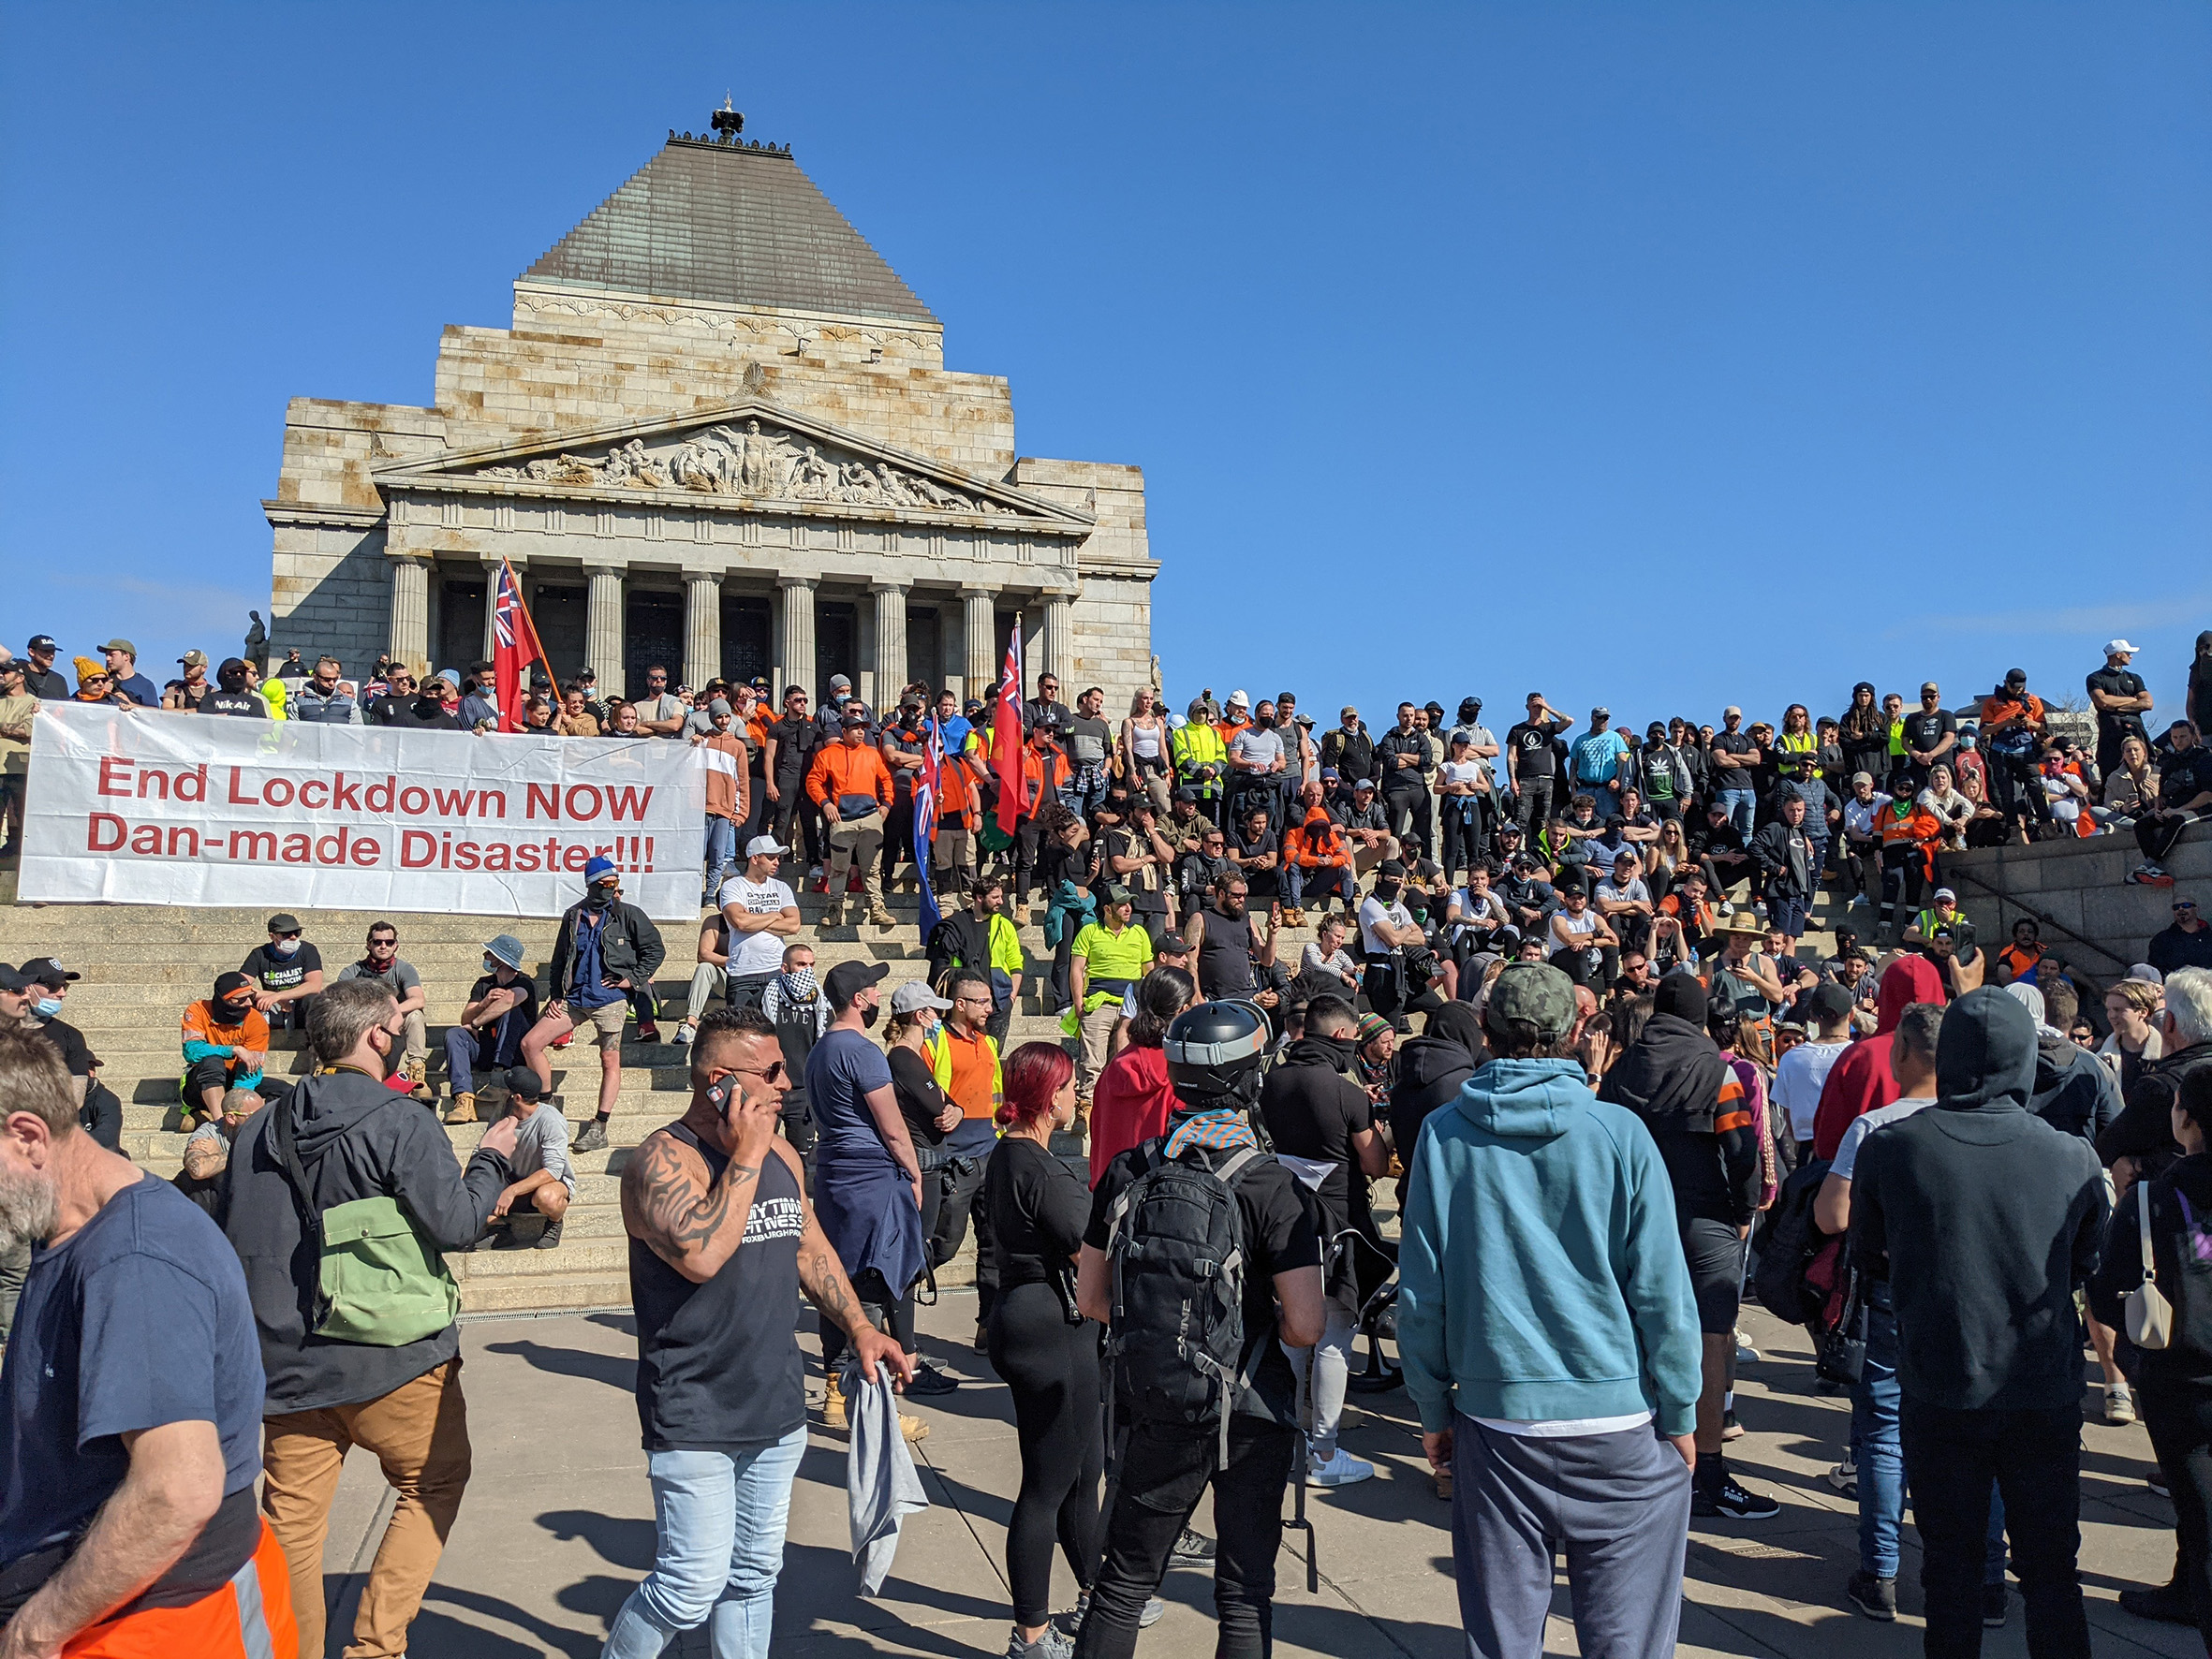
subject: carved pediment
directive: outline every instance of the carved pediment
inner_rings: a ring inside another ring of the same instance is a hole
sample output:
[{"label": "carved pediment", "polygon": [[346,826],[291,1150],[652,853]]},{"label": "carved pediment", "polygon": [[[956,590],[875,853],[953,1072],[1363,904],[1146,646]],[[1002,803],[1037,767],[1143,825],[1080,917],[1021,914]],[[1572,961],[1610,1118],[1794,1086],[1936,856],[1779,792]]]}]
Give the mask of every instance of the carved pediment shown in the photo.
[{"label": "carved pediment", "polygon": [[675,423],[630,425],[571,435],[556,446],[524,445],[465,452],[376,471],[377,484],[392,488],[486,485],[502,493],[547,493],[738,507],[794,506],[818,511],[846,509],[874,517],[922,515],[985,519],[1077,534],[1090,525],[1087,516],[882,448],[765,404],[751,404]]}]

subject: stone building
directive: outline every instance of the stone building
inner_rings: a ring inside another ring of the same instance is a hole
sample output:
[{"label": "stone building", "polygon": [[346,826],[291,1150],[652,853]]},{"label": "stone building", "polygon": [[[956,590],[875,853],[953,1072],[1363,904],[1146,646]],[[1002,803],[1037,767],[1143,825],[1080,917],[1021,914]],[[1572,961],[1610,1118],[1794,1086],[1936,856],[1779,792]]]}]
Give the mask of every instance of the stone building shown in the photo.
[{"label": "stone building", "polygon": [[1018,456],[1009,381],[944,367],[943,325],[798,167],[789,150],[738,138],[742,118],[724,110],[708,135],[679,134],[514,282],[512,329],[445,328],[430,407],[295,398],[288,407],[279,489],[263,506],[273,531],[273,651],[328,652],[360,673],[386,648],[415,666],[461,667],[490,653],[489,587],[501,559],[514,566],[558,677],[590,664],[601,687],[638,690],[655,662],[695,685],[719,674],[820,686],[837,671],[879,703],[914,679],[977,694],[994,681],[1018,617],[1028,679],[1050,668],[1072,692],[1101,683],[1115,715],[1150,675],[1150,580],[1143,477],[1137,466]]}]

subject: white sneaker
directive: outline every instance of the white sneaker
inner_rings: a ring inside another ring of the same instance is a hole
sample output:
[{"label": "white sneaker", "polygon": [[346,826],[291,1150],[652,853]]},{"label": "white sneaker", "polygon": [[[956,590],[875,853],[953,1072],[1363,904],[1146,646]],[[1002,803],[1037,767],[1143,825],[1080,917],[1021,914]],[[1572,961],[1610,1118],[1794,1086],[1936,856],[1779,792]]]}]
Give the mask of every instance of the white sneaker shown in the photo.
[{"label": "white sneaker", "polygon": [[687,1046],[693,1042],[695,1035],[695,1028],[688,1023],[679,1023],[673,1040],[675,1046],[681,1047]]},{"label": "white sneaker", "polygon": [[1735,1349],[1736,1357],[1738,1364],[1755,1364],[1761,1361],[1762,1356],[1754,1344],[1739,1331],[1735,1335]]},{"label": "white sneaker", "polygon": [[1371,1478],[1377,1471],[1372,1463],[1352,1457],[1340,1447],[1325,1461],[1309,1457],[1307,1476],[1310,1486],[1334,1487],[1354,1484]]}]

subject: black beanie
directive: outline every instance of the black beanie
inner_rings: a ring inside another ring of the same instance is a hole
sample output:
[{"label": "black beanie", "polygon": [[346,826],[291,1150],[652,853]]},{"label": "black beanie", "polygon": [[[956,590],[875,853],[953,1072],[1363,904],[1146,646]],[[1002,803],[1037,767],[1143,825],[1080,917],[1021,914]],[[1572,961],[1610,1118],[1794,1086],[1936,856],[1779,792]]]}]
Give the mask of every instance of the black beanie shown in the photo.
[{"label": "black beanie", "polygon": [[1654,1014],[1672,1015],[1702,1029],[1707,1017],[1708,998],[1705,987],[1694,975],[1687,972],[1674,972],[1662,977],[1655,994]]}]

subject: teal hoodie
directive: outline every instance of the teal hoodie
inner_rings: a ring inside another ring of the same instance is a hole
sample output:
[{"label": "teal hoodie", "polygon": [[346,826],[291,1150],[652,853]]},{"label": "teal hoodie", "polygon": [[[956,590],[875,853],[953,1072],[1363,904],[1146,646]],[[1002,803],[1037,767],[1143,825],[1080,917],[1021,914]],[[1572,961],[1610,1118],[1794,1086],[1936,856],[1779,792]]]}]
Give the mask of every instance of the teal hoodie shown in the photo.
[{"label": "teal hoodie", "polygon": [[1702,1342],[1667,1170],[1649,1133],[1628,1109],[1597,1101],[1575,1060],[1492,1060],[1474,1074],[1454,1101],[1429,1116],[1408,1162],[1410,1190],[1400,1245],[1397,1335],[1407,1385],[1426,1432],[1451,1428],[1453,1415],[1513,1421],[1594,1418],[1654,1411],[1659,1431],[1673,1437],[1691,1432],[1702,1382]]}]

